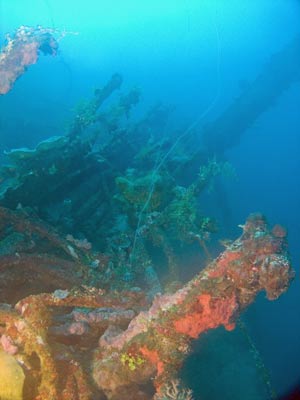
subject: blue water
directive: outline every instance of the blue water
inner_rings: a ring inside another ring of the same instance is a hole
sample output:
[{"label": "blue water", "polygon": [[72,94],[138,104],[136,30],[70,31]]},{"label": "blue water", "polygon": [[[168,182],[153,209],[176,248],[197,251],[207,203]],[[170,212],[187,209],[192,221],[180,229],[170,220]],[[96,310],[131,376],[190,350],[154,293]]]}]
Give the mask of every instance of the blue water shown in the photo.
[{"label": "blue water", "polygon": [[[56,57],[43,57],[18,80],[10,93],[0,98],[0,151],[26,146],[31,147],[50,136],[65,133],[75,105],[81,98],[90,96],[94,89],[108,80],[112,73],[119,72],[124,76],[123,91],[136,85],[142,90],[142,99],[135,113],[138,118],[157,100],[175,107],[172,123],[175,127],[196,123],[199,130],[205,122],[214,120],[241,92],[244,86],[252,82],[273,54],[283,48],[296,34],[300,35],[300,2],[295,0],[227,0],[178,0],[103,1],[99,0],[44,0],[0,0],[0,38],[22,25],[53,27],[67,31],[66,35],[60,42],[60,51]],[[240,142],[226,152],[226,157],[236,170],[237,179],[226,182],[226,194],[231,213],[231,229],[228,235],[234,238],[240,233],[237,227],[251,212],[259,211],[265,214],[271,223],[280,223],[288,227],[291,258],[295,269],[299,271],[300,250],[299,243],[300,217],[300,111],[300,82],[295,82],[269,107],[242,136]],[[275,302],[266,301],[262,295],[250,308],[246,316],[251,336],[271,374],[272,382],[277,392],[283,393],[300,381],[300,287],[299,272],[288,292]],[[210,208],[217,207],[217,203],[211,194]]]}]

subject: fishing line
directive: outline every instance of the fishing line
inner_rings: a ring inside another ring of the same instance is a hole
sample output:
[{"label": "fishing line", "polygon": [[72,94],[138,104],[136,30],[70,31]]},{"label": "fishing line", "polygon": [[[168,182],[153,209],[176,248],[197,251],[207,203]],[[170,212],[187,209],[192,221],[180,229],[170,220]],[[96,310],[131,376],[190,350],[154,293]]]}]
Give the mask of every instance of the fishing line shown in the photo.
[{"label": "fishing line", "polygon": [[221,42],[220,35],[217,23],[217,5],[215,1],[215,14],[213,19],[212,17],[212,24],[213,24],[216,36],[217,50],[217,89],[214,98],[208,106],[192,124],[178,137],[174,143],[166,153],[161,159],[155,166],[152,173],[152,179],[148,196],[146,201],[139,214],[137,226],[135,233],[130,259],[130,266],[132,266],[133,257],[135,252],[136,244],[138,235],[142,220],[143,214],[147,209],[150,203],[155,187],[155,177],[170,155],[174,150],[177,146],[181,140],[188,136],[215,106],[217,103],[220,96],[221,90]]},{"label": "fishing line", "polygon": [[[71,92],[73,85],[73,76],[72,71],[69,65],[64,59],[64,58],[61,52],[58,52],[58,61],[64,68],[68,76],[64,91],[65,91],[65,95],[69,96]],[[60,33],[60,36],[56,39],[58,43],[67,33],[76,34],[78,33],[76,32],[66,32],[65,29],[61,31],[61,30],[56,27],[54,21],[54,16],[53,9],[52,5],[49,0],[44,0],[44,3],[47,9],[48,9],[48,13],[52,27],[54,33],[55,32]]]}]

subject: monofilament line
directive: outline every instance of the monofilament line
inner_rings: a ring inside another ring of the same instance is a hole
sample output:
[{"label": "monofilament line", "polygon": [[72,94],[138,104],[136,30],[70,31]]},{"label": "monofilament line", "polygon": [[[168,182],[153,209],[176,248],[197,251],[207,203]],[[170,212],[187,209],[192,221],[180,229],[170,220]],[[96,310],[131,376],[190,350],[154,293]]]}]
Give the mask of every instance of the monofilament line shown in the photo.
[{"label": "monofilament line", "polygon": [[[153,193],[155,188],[155,177],[170,155],[174,150],[177,146],[179,142],[190,134],[198,125],[211,111],[217,103],[220,96],[221,90],[221,45],[220,36],[216,20],[216,14],[213,19],[213,25],[215,30],[217,47],[217,89],[215,95],[213,99],[209,105],[182,134],[178,137],[174,143],[166,153],[156,165],[153,170],[152,174],[151,183],[146,201],[139,214],[138,219],[137,226],[135,232],[132,249],[130,257],[130,265],[131,267],[135,251],[137,239],[142,220],[143,214],[147,210],[152,198]],[[215,2],[215,13],[217,13],[217,8]]]}]

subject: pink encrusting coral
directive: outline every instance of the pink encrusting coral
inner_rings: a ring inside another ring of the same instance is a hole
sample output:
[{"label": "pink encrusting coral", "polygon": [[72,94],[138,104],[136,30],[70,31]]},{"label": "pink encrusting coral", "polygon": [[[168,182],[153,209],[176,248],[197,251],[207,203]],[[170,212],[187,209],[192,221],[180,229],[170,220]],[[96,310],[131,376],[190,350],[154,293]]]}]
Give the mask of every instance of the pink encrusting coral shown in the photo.
[{"label": "pink encrusting coral", "polygon": [[[18,290],[1,289],[2,303],[0,307],[0,348],[13,357],[27,360],[26,370],[30,371],[24,389],[35,400],[87,400],[102,393],[110,400],[124,399],[150,400],[156,390],[155,399],[160,399],[175,378],[190,349],[190,343],[204,332],[222,326],[228,330],[234,329],[236,320],[242,311],[253,302],[259,291],[265,291],[269,299],[275,299],[287,289],[293,276],[287,250],[286,236],[281,228],[270,230],[264,218],[259,214],[251,215],[244,226],[242,235],[194,278],[175,292],[156,296],[150,306],[142,291],[135,290],[119,292],[84,285],[84,275],[90,271],[84,263],[94,259],[89,250],[76,247],[76,258],[69,250],[69,241],[59,237],[50,227],[23,210],[11,211],[0,207],[0,232],[14,231],[24,235],[24,241],[17,244],[15,255],[4,255],[0,257],[0,271],[3,282],[12,282]],[[45,291],[49,288],[52,293],[40,293],[40,286]],[[43,255],[35,253],[39,248],[43,248]]]},{"label": "pink encrusting coral", "polygon": [[14,34],[13,38],[7,37],[7,43],[0,53],[0,95],[4,95],[10,91],[14,83],[25,71],[28,66],[37,62],[39,54],[39,52],[55,55],[58,48],[58,43],[52,34],[53,30],[40,27],[35,28],[22,26]]},{"label": "pink encrusting coral", "polygon": [[[119,395],[133,385],[141,384],[154,377],[157,394],[175,377],[189,349],[190,340],[199,337],[203,332],[223,325],[228,330],[234,329],[237,317],[254,299],[258,292],[265,291],[269,299],[275,299],[287,289],[294,274],[291,268],[286,250],[286,239],[284,235],[275,235],[270,231],[264,218],[259,214],[252,214],[243,227],[243,235],[234,242],[214,261],[197,276],[174,294],[158,296],[149,310],[136,316],[125,331],[119,334],[113,332],[109,341],[100,341],[100,347],[93,363],[94,378],[99,387],[106,393],[109,399],[117,399]],[[132,360],[142,359],[141,365],[136,365],[132,374],[128,373],[128,366],[120,361],[122,354],[130,355]]]}]

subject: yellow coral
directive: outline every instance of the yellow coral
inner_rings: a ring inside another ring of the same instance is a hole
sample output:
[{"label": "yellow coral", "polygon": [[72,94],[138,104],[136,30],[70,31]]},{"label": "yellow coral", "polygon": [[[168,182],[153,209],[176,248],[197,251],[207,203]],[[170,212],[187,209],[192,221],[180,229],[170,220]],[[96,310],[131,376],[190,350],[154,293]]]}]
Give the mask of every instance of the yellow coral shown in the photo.
[{"label": "yellow coral", "polygon": [[22,400],[23,396],[22,396],[24,380],[24,373],[21,367],[14,358],[14,357],[0,350],[0,400]]},{"label": "yellow coral", "polygon": [[142,357],[138,356],[130,355],[132,354],[123,353],[121,356],[121,360],[122,364],[128,366],[129,370],[132,371],[136,370],[136,368],[144,363],[145,361]]}]

